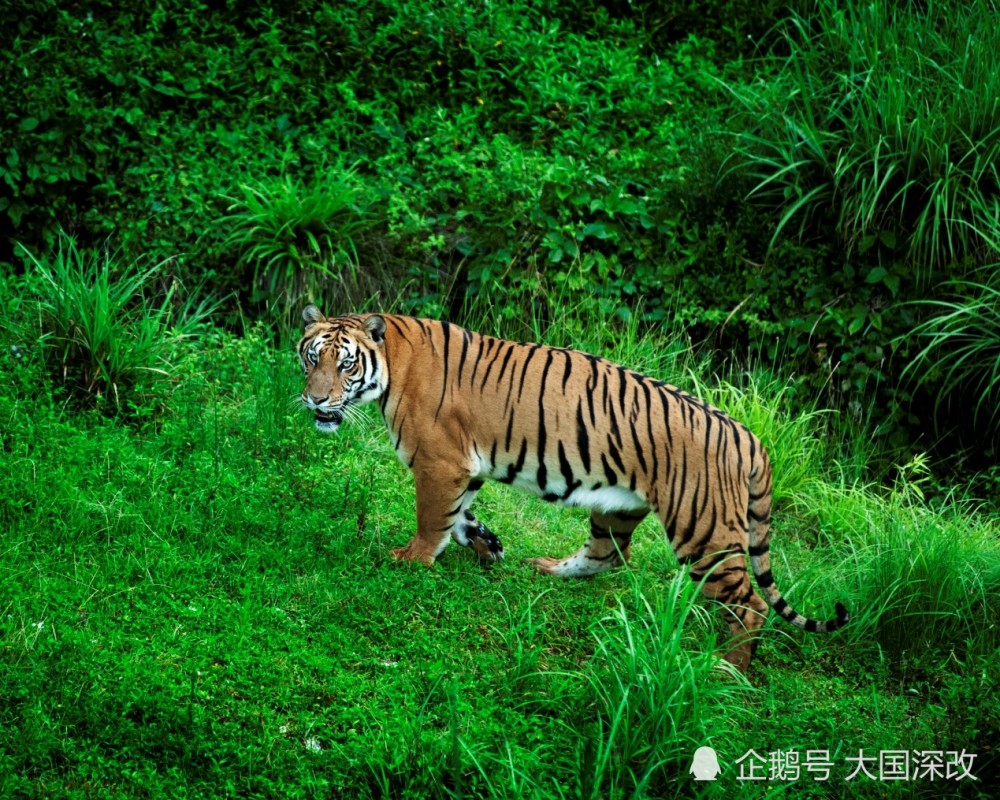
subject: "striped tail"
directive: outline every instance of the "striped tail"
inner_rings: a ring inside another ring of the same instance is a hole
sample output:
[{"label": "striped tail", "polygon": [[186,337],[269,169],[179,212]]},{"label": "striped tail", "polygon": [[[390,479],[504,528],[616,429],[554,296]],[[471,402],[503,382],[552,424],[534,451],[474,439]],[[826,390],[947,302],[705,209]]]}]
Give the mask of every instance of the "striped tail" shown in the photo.
[{"label": "striped tail", "polygon": [[748,516],[749,544],[748,552],[756,582],[768,605],[786,621],[809,632],[833,632],[849,622],[849,614],[844,605],[838,602],[835,607],[836,617],[825,622],[806,617],[793,609],[778,589],[771,572],[769,552],[769,533],[772,489],[770,464],[766,451],[760,447],[750,475]]}]

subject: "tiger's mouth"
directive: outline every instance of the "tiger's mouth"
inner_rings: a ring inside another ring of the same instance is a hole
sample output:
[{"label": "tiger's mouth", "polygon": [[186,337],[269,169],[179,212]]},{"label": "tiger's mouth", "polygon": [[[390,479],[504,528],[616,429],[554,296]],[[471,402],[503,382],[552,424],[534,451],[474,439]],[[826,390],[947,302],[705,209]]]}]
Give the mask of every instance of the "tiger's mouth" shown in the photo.
[{"label": "tiger's mouth", "polygon": [[343,420],[343,413],[340,411],[333,411],[325,412],[315,408],[314,413],[315,425],[320,431],[331,432],[337,429]]}]

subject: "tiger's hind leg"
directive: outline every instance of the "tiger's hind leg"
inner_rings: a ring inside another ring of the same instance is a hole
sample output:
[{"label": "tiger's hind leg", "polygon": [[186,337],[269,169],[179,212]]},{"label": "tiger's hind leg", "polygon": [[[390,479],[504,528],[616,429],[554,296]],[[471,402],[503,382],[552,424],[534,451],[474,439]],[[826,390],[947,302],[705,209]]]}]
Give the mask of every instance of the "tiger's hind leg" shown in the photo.
[{"label": "tiger's hind leg", "polygon": [[724,616],[732,634],[732,645],[723,658],[745,673],[750,663],[758,642],[757,631],[764,625],[769,608],[763,599],[752,589],[746,564],[746,557],[741,547],[732,550],[708,555],[692,565],[690,573],[693,580],[701,582],[701,590],[704,596],[722,603]]},{"label": "tiger's hind leg", "polygon": [[590,525],[590,536],[586,544],[574,554],[562,559],[543,557],[528,560],[540,573],[564,577],[585,577],[595,575],[621,565],[629,558],[632,533],[647,514],[648,509],[634,511],[602,512],[592,511]]}]

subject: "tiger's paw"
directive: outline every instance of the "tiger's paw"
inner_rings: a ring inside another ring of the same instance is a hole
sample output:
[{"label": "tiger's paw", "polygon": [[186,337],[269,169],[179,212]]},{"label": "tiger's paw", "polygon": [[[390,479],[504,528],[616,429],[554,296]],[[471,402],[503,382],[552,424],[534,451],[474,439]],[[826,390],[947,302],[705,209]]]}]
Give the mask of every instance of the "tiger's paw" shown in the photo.
[{"label": "tiger's paw", "polygon": [[400,547],[392,548],[389,553],[392,559],[396,561],[401,561],[418,562],[428,566],[433,565],[434,561],[433,555],[417,553],[411,544],[404,547]]},{"label": "tiger's paw", "polygon": [[561,563],[561,559],[557,559],[552,557],[539,557],[524,559],[523,563],[531,565],[541,574],[552,575],[556,574],[555,567]]},{"label": "tiger's paw", "polygon": [[477,529],[466,531],[470,545],[482,562],[491,563],[503,560],[504,556],[504,548],[499,538],[481,522],[478,522]]}]

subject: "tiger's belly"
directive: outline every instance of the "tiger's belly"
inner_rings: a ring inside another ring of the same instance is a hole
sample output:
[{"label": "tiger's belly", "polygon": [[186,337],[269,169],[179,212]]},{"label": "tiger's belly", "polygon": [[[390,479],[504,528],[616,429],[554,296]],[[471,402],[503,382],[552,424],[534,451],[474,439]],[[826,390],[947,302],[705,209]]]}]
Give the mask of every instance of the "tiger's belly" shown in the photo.
[{"label": "tiger's belly", "polygon": [[542,471],[541,477],[537,465],[524,464],[520,470],[514,472],[509,464],[488,465],[480,464],[479,477],[492,479],[510,485],[548,501],[572,507],[580,507],[603,512],[622,511],[635,511],[648,508],[649,504],[639,493],[623,486],[602,484],[593,477],[572,478],[571,486],[567,484],[566,478],[557,471],[554,476],[550,469]]}]

